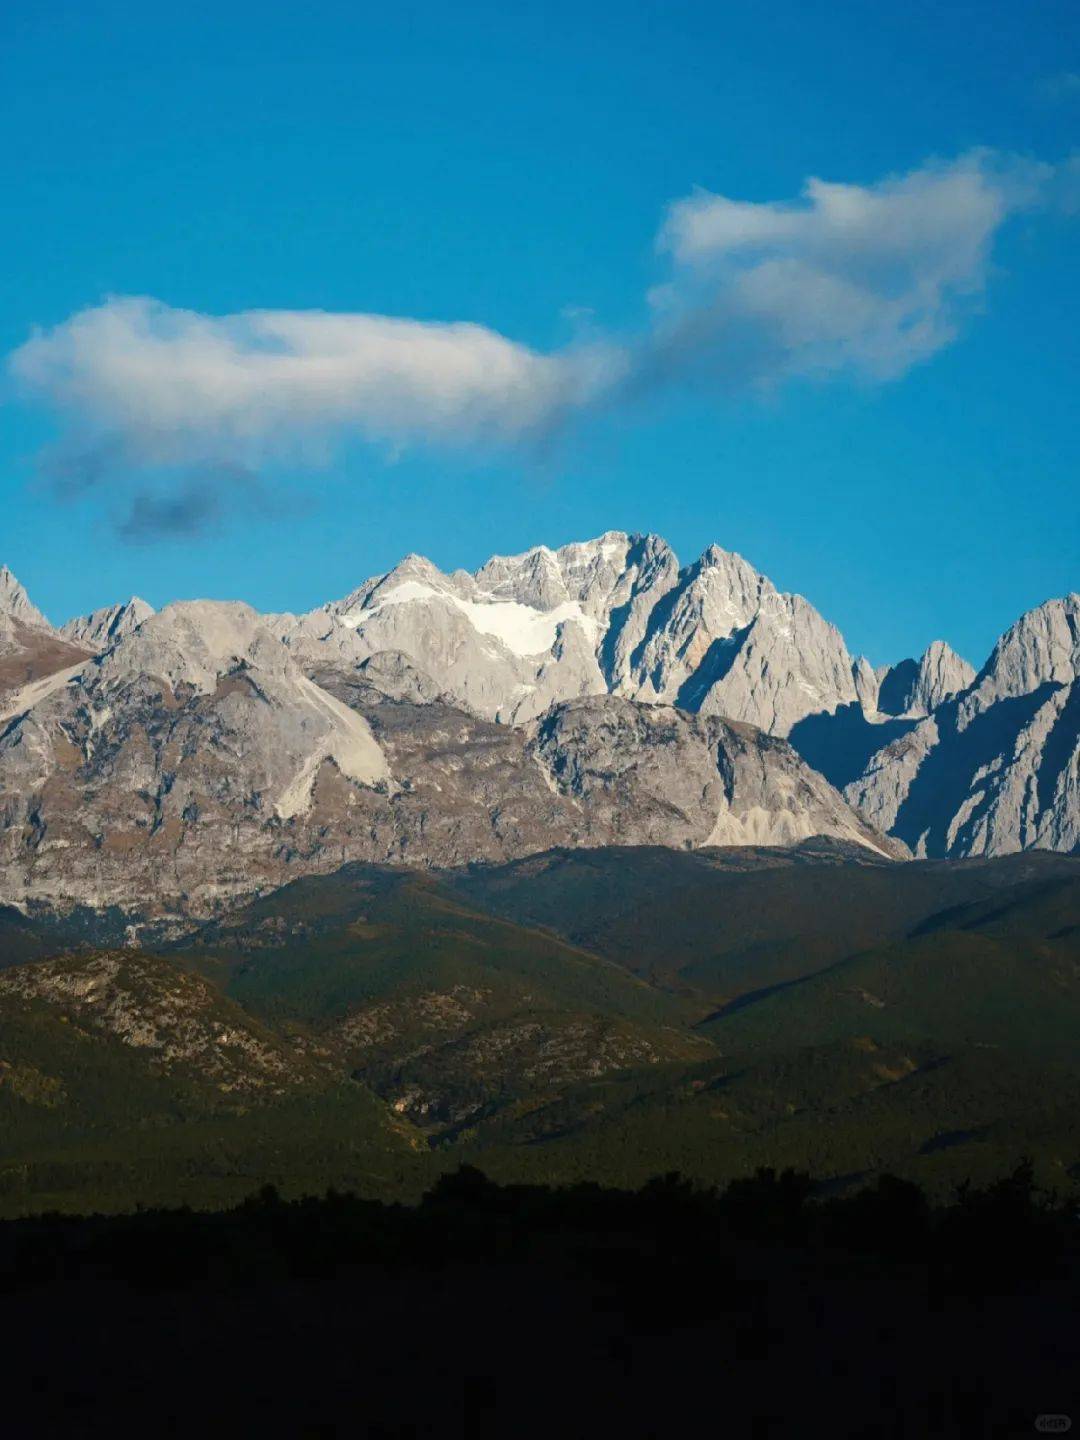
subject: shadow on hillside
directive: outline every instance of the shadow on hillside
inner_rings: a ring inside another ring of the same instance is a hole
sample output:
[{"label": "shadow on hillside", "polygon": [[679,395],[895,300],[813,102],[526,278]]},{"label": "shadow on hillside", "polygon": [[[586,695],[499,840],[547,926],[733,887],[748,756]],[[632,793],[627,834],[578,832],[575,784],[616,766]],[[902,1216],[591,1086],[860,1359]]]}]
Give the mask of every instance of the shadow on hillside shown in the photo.
[{"label": "shadow on hillside", "polygon": [[[949,824],[969,799],[975,774],[1002,758],[1011,759],[1019,735],[1059,686],[1047,681],[1028,695],[1003,699],[973,719],[963,731],[957,729],[958,701],[949,701],[935,712],[941,741],[926,755],[900,808],[891,832],[913,848],[922,840],[928,858],[944,857],[950,849]],[[953,839],[961,845],[990,805],[995,792],[990,775],[979,800],[966,814],[960,833]]]},{"label": "shadow on hillside", "polygon": [[907,707],[919,675],[919,664],[914,659],[908,658],[894,665],[885,676],[880,686],[877,699],[878,708],[881,713],[896,716],[901,715]]},{"label": "shadow on hillside", "polygon": [[793,727],[788,737],[789,741],[808,764],[825,776],[834,787],[841,789],[862,774],[872,756],[889,744],[907,734],[920,722],[914,719],[894,719],[876,723],[867,720],[860,704],[854,702],[832,713],[822,712],[808,716]]}]

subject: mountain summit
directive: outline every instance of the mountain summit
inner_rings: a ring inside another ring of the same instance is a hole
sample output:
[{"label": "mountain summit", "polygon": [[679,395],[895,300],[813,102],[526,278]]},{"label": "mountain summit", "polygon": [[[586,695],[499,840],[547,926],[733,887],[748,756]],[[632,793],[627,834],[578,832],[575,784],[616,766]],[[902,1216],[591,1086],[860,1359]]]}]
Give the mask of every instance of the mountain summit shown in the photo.
[{"label": "mountain summit", "polygon": [[47,630],[52,628],[46,618],[31,602],[25,589],[8,567],[5,565],[0,568],[0,623],[5,621]]},{"label": "mountain summit", "polygon": [[494,557],[476,571],[446,573],[416,554],[307,615],[261,615],[243,603],[172,603],[156,614],[136,599],[52,629],[8,572],[2,572],[8,629],[0,670],[0,901],[133,905],[150,893],[166,911],[209,914],[223,901],[355,859],[438,867],[507,860],[552,848],[628,844],[676,846],[789,845],[818,834],[886,856],[999,854],[1034,846],[1070,850],[1080,847],[1079,596],[1049,602],[1021,617],[978,674],[943,642],[883,672],[850,657],[840,634],[801,596],[784,594],[739,556],[714,546],[685,568],[661,538],[611,531],[589,542]]},{"label": "mountain summit", "polygon": [[0,568],[0,721],[21,704],[29,704],[39,695],[39,685],[53,675],[86,661],[91,653],[89,649],[66,641],[32,603],[25,589],[6,565]]},{"label": "mountain summit", "polygon": [[913,722],[868,760],[863,775],[844,787],[847,797],[868,820],[904,840],[919,855],[999,854],[1027,848],[1080,851],[1080,594],[1073,593],[1029,611],[999,640],[985,666],[969,685],[932,708],[926,718]]},{"label": "mountain summit", "polygon": [[[556,700],[606,693],[751,723],[783,736],[804,716],[856,700],[853,663],[840,636],[802,597],[783,594],[741,557],[713,545],[696,562],[684,568],[662,538],[610,531],[594,540],[550,550],[542,545],[516,556],[495,556],[472,575],[459,570],[447,576],[422,557],[410,556],[389,573],[368,580],[349,595],[304,618],[301,627],[358,658],[390,648],[407,654],[449,693],[486,718],[517,724],[536,717]],[[352,642],[333,636],[335,626],[352,632]]]},{"label": "mountain summit", "polygon": [[98,609],[88,615],[74,618],[61,627],[60,634],[76,643],[84,645],[95,651],[104,650],[117,640],[132,632],[146,619],[155,613],[151,605],[134,595],[126,602]]}]

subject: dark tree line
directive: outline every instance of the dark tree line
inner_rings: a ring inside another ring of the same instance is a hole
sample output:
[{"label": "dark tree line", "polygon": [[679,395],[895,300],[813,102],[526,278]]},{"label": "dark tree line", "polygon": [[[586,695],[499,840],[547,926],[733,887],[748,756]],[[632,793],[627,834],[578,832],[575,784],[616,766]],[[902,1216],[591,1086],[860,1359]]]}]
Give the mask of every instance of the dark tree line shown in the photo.
[{"label": "dark tree line", "polygon": [[1080,1289],[1080,1221],[1073,1205],[1037,1191],[1027,1163],[993,1186],[963,1186],[949,1205],[933,1207],[915,1184],[887,1176],[854,1193],[822,1198],[807,1175],[766,1170],[713,1191],[670,1173],[636,1191],[495,1184],[471,1167],[445,1175],[414,1208],[334,1193],[288,1202],[270,1186],[229,1211],[145,1210],[124,1216],[43,1216],[0,1224],[0,1303],[11,1324],[5,1349],[7,1413],[26,1415],[12,1434],[229,1434],[246,1435],[681,1436],[700,1432],[702,1407],[711,1431],[734,1435],[847,1434],[901,1436],[1030,1434],[1036,1415],[1075,1410],[1078,1368],[1073,1337]]}]

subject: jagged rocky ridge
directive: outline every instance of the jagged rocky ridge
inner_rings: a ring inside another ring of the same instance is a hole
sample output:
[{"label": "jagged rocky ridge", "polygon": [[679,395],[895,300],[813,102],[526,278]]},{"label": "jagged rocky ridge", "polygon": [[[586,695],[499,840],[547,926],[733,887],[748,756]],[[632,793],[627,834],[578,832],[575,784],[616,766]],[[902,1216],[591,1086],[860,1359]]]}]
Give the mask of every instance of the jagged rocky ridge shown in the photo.
[{"label": "jagged rocky ridge", "polygon": [[1038,607],[1007,634],[979,675],[940,641],[920,659],[875,672],[803,598],[783,595],[741,558],[714,547],[683,569],[662,539],[609,533],[592,542],[491,560],[476,573],[445,575],[417,556],[307,616],[261,616],[243,604],[173,604],[156,616],[138,600],[53,629],[6,570],[0,585],[0,900],[126,905],[155,894],[163,905],[206,914],[225,898],[357,858],[440,866],[511,858],[556,845],[660,843],[666,845],[785,844],[819,832],[896,854],[994,854],[1036,845],[1077,848],[1077,596]]},{"label": "jagged rocky ridge", "polygon": [[496,725],[443,700],[403,656],[383,655],[349,668],[330,652],[305,669],[252,609],[243,605],[194,602],[167,607],[73,676],[59,671],[54,688],[10,721],[0,740],[0,894],[8,901],[128,905],[151,896],[165,908],[207,914],[224,899],[357,859],[440,867],[507,859],[560,845],[784,843],[822,833],[898,855],[903,849],[875,834],[784,741],[744,725],[606,696],[563,702],[524,726]]},{"label": "jagged rocky ridge", "polygon": [[7,567],[0,568],[0,717],[17,704],[16,693],[27,690],[23,703],[29,703],[34,692],[28,689],[38,681],[66,668],[80,664],[92,653],[87,647],[67,639],[54,629],[43,614],[32,604],[26,591]]},{"label": "jagged rocky ridge", "polygon": [[1080,595],[1075,593],[1026,613],[999,641],[982,670],[969,686],[935,706],[925,718],[903,721],[899,733],[869,758],[862,774],[844,786],[845,794],[867,819],[906,841],[918,855],[1001,854],[1034,847],[1069,852],[1080,850]]},{"label": "jagged rocky ridge", "polygon": [[369,580],[349,595],[281,629],[287,644],[308,655],[313,645],[329,646],[352,663],[386,650],[403,652],[450,695],[482,717],[516,724],[535,718],[554,702],[580,696],[609,694],[747,722],[782,736],[802,717],[856,699],[853,667],[840,634],[801,597],[783,594],[740,557],[712,545],[696,563],[682,569],[667,543],[657,537],[608,532],[597,540],[552,550],[542,546],[517,557],[495,557],[473,575],[460,571],[445,575],[423,557],[409,556],[390,573]]},{"label": "jagged rocky ridge", "polygon": [[133,596],[129,601],[99,609],[86,616],[73,618],[60,628],[60,634],[72,642],[85,647],[94,653],[100,653],[118,640],[131,633],[146,619],[154,613],[153,607],[138,597]]}]

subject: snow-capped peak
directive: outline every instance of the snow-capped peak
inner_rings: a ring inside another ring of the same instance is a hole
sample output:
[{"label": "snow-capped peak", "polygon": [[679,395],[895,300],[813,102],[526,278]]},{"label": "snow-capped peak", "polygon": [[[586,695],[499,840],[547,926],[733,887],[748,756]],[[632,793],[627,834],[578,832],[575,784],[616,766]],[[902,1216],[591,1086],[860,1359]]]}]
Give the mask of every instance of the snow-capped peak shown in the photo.
[{"label": "snow-capped peak", "polygon": [[358,661],[383,649],[403,652],[442,689],[490,718],[521,721],[540,713],[555,700],[607,692],[725,714],[785,734],[803,715],[849,703],[856,697],[850,662],[841,637],[802,598],[783,595],[743,557],[712,544],[696,563],[680,570],[677,558],[661,537],[616,531],[556,548],[541,544],[515,555],[493,557],[475,571],[446,574],[426,558],[414,555],[299,623],[306,634],[320,633],[321,624],[354,637],[333,642]]}]

